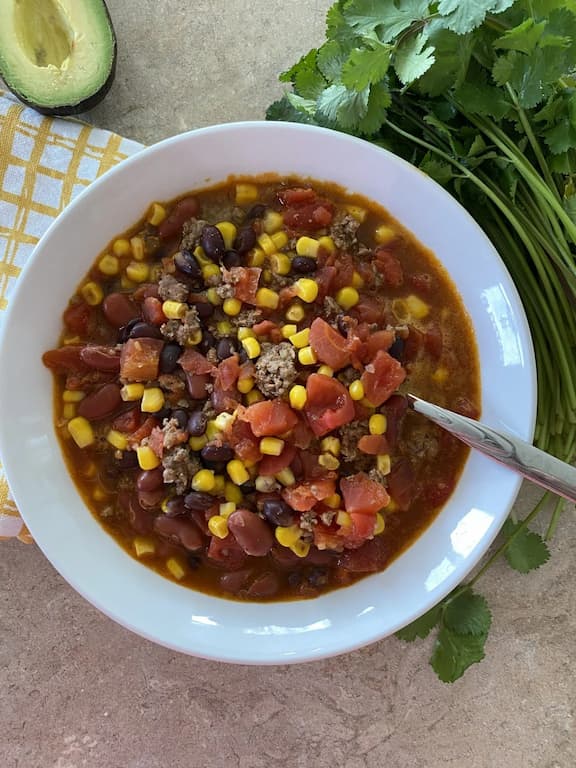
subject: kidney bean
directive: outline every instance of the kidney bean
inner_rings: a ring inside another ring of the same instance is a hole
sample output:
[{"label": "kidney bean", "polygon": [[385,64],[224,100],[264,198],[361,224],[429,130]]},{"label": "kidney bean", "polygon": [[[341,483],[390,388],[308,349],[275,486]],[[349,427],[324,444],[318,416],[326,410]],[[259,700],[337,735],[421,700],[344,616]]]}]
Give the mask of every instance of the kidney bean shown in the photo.
[{"label": "kidney bean", "polygon": [[235,250],[228,250],[222,259],[222,264],[226,269],[230,269],[241,266],[242,262],[241,256],[239,252]]},{"label": "kidney bean", "polygon": [[184,496],[184,504],[187,509],[205,511],[215,504],[214,497],[207,493],[201,492],[193,491]]},{"label": "kidney bean", "polygon": [[187,549],[193,551],[201,549],[203,545],[203,538],[201,533],[195,524],[186,518],[178,517],[171,517],[164,515],[160,515],[154,521],[154,528],[156,532],[174,542],[179,543]]},{"label": "kidney bean", "polygon": [[164,488],[159,488],[152,491],[138,491],[138,500],[141,506],[145,509],[154,509],[159,507],[165,495]]},{"label": "kidney bean", "polygon": [[184,502],[184,496],[175,496],[167,501],[165,514],[170,517],[174,517],[184,515],[187,511]]},{"label": "kidney bean", "polygon": [[264,515],[269,522],[274,525],[285,527],[292,525],[294,521],[294,513],[290,506],[283,500],[279,498],[271,498],[265,500],[262,507]]},{"label": "kidney bean", "polygon": [[175,343],[166,343],[160,352],[159,367],[160,373],[165,374],[173,373],[177,369],[178,360],[182,354],[183,350],[181,346]]},{"label": "kidney bean", "polygon": [[187,430],[191,436],[197,437],[203,435],[206,430],[208,420],[205,414],[200,411],[195,411],[190,416],[188,421]]},{"label": "kidney bean", "polygon": [[162,339],[163,337],[158,327],[155,326],[148,323],[139,321],[134,324],[128,335],[128,338],[151,338]]},{"label": "kidney bean", "polygon": [[181,250],[174,255],[174,263],[177,269],[184,274],[189,276],[195,279],[199,279],[201,276],[201,269],[194,255],[189,250]]},{"label": "kidney bean", "polygon": [[234,450],[229,446],[224,444],[210,443],[202,448],[200,453],[203,460],[209,462],[227,462],[234,458]]},{"label": "kidney bean", "polygon": [[179,201],[158,228],[158,235],[163,241],[181,234],[182,226],[186,220],[198,215],[200,208],[198,200],[194,197],[188,197]]},{"label": "kidney bean", "polygon": [[355,573],[366,573],[380,571],[384,566],[388,560],[390,555],[389,547],[385,537],[377,537],[368,541],[359,548],[352,550],[346,550],[341,555],[338,561],[338,566],[348,571]]},{"label": "kidney bean", "polygon": [[186,377],[187,389],[190,397],[195,400],[204,400],[207,395],[207,386],[210,382],[210,378],[209,374],[196,374],[186,373]]},{"label": "kidney bean", "polygon": [[253,571],[249,569],[244,569],[230,573],[226,573],[221,576],[219,581],[220,586],[223,590],[232,594],[238,594],[245,586]]},{"label": "kidney bean", "polygon": [[257,577],[247,591],[248,597],[261,598],[273,597],[278,591],[279,587],[279,581],[277,575],[271,572],[267,572]]},{"label": "kidney bean", "polygon": [[221,539],[211,536],[208,548],[207,555],[210,560],[229,571],[237,570],[241,568],[245,562],[246,556],[243,550],[232,535],[230,533],[225,539]]},{"label": "kidney bean", "polygon": [[127,294],[115,292],[106,296],[103,302],[102,307],[105,318],[113,327],[120,328],[128,323],[132,320],[139,317],[140,313],[138,308]]},{"label": "kidney bean", "polygon": [[100,345],[89,345],[80,350],[80,357],[84,363],[91,368],[102,371],[118,371],[120,368],[120,351],[112,347],[108,347]]},{"label": "kidney bean", "polygon": [[151,532],[153,528],[153,516],[150,511],[146,510],[140,505],[137,494],[132,494],[128,501],[128,516],[132,527],[135,532],[142,534],[146,534]]},{"label": "kidney bean", "polygon": [[206,320],[210,318],[214,313],[214,306],[208,302],[194,302],[192,305],[196,310],[201,321],[202,320]]},{"label": "kidney bean", "polygon": [[77,345],[70,345],[61,348],[47,351],[42,356],[42,360],[45,366],[53,370],[58,373],[68,373],[72,371],[79,373],[85,373],[88,369],[87,364],[82,360],[81,355],[84,347]]},{"label": "kidney bean", "polygon": [[200,239],[200,244],[208,257],[215,260],[220,260],[224,255],[226,250],[223,236],[219,229],[213,225],[205,225],[202,231]]},{"label": "kidney bean", "polygon": [[256,235],[252,226],[243,226],[238,232],[234,242],[234,250],[241,254],[245,254],[256,245]]},{"label": "kidney bean", "polygon": [[272,547],[274,542],[274,537],[271,528],[256,514],[247,509],[241,508],[233,512],[228,519],[228,526],[230,531],[240,546],[246,554],[260,557],[266,555]]},{"label": "kidney bean", "polygon": [[220,340],[216,349],[216,353],[219,360],[222,361],[226,359],[232,355],[236,352],[236,346],[233,341],[229,337],[225,337]]},{"label": "kidney bean", "polygon": [[135,302],[140,303],[144,302],[146,298],[152,298],[159,299],[159,289],[157,283],[144,283],[134,290],[132,297]]},{"label": "kidney bean", "polygon": [[98,420],[110,415],[123,405],[120,393],[120,386],[114,383],[109,383],[89,395],[80,402],[77,409],[78,415],[90,420]]},{"label": "kidney bean", "polygon": [[293,271],[302,274],[306,274],[315,272],[318,266],[316,259],[310,257],[302,256],[296,256],[292,259],[291,266]]},{"label": "kidney bean", "polygon": [[158,467],[151,470],[142,470],[138,475],[136,482],[137,489],[140,491],[155,491],[163,486],[163,467]]}]

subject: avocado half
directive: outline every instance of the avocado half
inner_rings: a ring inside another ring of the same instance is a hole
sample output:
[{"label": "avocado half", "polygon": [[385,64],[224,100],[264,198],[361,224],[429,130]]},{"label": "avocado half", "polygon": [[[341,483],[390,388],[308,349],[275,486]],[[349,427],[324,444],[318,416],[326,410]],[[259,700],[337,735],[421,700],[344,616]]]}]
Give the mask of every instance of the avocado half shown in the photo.
[{"label": "avocado half", "polygon": [[103,0],[0,0],[0,75],[9,89],[22,101],[43,114],[52,115],[71,115],[89,110],[102,100],[112,85],[116,64],[116,38],[108,10]]}]

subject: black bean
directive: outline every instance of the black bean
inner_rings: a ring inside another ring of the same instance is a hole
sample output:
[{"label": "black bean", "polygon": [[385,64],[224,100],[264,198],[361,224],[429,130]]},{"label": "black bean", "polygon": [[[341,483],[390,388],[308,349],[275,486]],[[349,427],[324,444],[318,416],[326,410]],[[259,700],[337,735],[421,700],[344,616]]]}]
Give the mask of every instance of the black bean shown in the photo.
[{"label": "black bean", "polygon": [[177,343],[166,343],[161,351],[159,365],[160,373],[165,374],[173,373],[176,369],[178,360],[182,354],[183,350]]},{"label": "black bean", "polygon": [[197,437],[204,435],[207,425],[207,417],[202,411],[195,411],[189,416],[187,428],[190,436]]},{"label": "black bean", "polygon": [[144,322],[136,322],[133,326],[128,335],[128,338],[153,338],[162,339],[163,337],[158,327]]},{"label": "black bean", "polygon": [[210,508],[215,502],[214,497],[208,493],[192,491],[184,497],[184,504],[187,509],[203,511]]},{"label": "black bean", "polygon": [[316,259],[310,257],[304,256],[296,256],[292,259],[291,266],[292,270],[297,273],[304,274],[308,274],[316,271],[317,267],[317,263]]},{"label": "black bean", "polygon": [[176,267],[180,272],[196,279],[200,278],[201,274],[201,269],[193,254],[187,250],[183,250],[176,253],[174,257],[174,262]]},{"label": "black bean", "polygon": [[192,570],[196,570],[200,567],[202,563],[202,558],[198,555],[190,552],[187,556],[187,561],[188,567]]},{"label": "black bean", "polygon": [[119,343],[125,343],[128,339],[130,337],[130,333],[134,327],[136,325],[141,322],[140,318],[134,318],[125,325],[121,327],[118,331],[118,339]]},{"label": "black bean", "polygon": [[209,443],[202,448],[201,452],[201,456],[204,461],[213,462],[227,462],[233,459],[234,455],[233,449],[229,446],[225,444]]},{"label": "black bean", "polygon": [[292,525],[294,521],[294,515],[293,511],[286,502],[279,498],[265,499],[262,507],[264,515],[269,522],[274,525],[285,527]]},{"label": "black bean", "polygon": [[238,232],[233,244],[235,250],[242,255],[252,249],[256,244],[256,235],[252,226],[243,226]]},{"label": "black bean", "polygon": [[220,340],[216,349],[216,353],[219,360],[222,361],[228,358],[236,352],[236,346],[233,341],[229,337],[225,337]]},{"label": "black bean", "polygon": [[389,354],[400,362],[403,362],[404,358],[405,348],[405,340],[398,336],[391,346],[388,351]]},{"label": "black bean", "polygon": [[211,470],[217,475],[225,474],[226,470],[226,462],[220,461],[213,461],[202,459],[202,464],[204,468]]},{"label": "black bean", "polygon": [[207,302],[196,302],[191,305],[196,309],[200,320],[205,320],[209,318],[213,315],[214,311],[214,307],[211,303]]},{"label": "black bean", "polygon": [[206,255],[210,258],[216,260],[221,260],[226,251],[224,239],[219,229],[213,225],[205,225],[201,234],[200,243]]},{"label": "black bean", "polygon": [[340,333],[346,336],[348,332],[348,324],[349,318],[343,314],[339,314],[336,319],[338,329]]},{"label": "black bean", "polygon": [[216,340],[213,334],[209,331],[203,331],[203,336],[201,341],[198,347],[200,352],[205,355],[212,349],[216,347]]},{"label": "black bean", "polygon": [[249,358],[247,353],[245,349],[243,348],[242,348],[239,353],[239,363],[242,364],[247,362]]},{"label": "black bean", "polygon": [[187,411],[181,408],[177,408],[172,410],[170,414],[170,418],[177,420],[178,426],[181,430],[186,430],[188,423],[189,419],[189,415]]},{"label": "black bean", "polygon": [[239,252],[235,250],[228,250],[224,256],[222,260],[222,265],[227,269],[231,269],[242,265],[242,259]]},{"label": "black bean", "polygon": [[186,514],[187,510],[185,506],[184,500],[184,496],[175,496],[167,501],[165,515],[172,517],[178,516]]},{"label": "black bean", "polygon": [[162,423],[165,419],[169,419],[171,416],[171,410],[167,405],[160,410],[154,413],[153,416],[158,419]]},{"label": "black bean", "polygon": [[290,587],[298,587],[302,583],[303,577],[301,571],[293,571],[288,574],[287,580]]},{"label": "black bean", "polygon": [[320,587],[326,585],[328,579],[328,575],[326,570],[322,568],[310,568],[306,574],[306,578],[309,584],[314,587]]},{"label": "black bean", "polygon": [[246,215],[246,219],[251,219],[262,218],[266,211],[266,206],[263,204],[256,204],[250,208]]},{"label": "black bean", "polygon": [[133,470],[139,467],[136,451],[123,451],[121,458],[115,460],[115,467],[120,470],[126,471],[127,470]]}]

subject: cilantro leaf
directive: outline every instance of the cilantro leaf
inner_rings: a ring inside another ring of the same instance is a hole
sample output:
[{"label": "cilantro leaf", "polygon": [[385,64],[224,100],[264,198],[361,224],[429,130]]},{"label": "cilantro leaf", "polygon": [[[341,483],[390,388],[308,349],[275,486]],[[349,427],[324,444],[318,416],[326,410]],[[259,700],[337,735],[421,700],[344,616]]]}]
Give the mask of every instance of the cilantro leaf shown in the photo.
[{"label": "cilantro leaf", "polygon": [[453,178],[453,170],[449,164],[433,157],[432,158],[429,153],[422,161],[419,166],[420,170],[429,176],[438,183],[444,186]]},{"label": "cilantro leaf", "polygon": [[553,58],[544,53],[542,49],[537,48],[530,56],[514,51],[497,59],[492,70],[493,77],[498,85],[503,86],[509,83],[516,92],[520,105],[525,108],[533,108],[539,104],[552,93],[554,81],[561,75],[556,74]]},{"label": "cilantro leaf", "polygon": [[365,116],[358,122],[357,131],[364,136],[371,136],[378,132],[384,123],[386,118],[386,111],[392,102],[391,95],[386,84],[382,82],[374,84],[370,89],[367,110]]},{"label": "cilantro leaf", "polygon": [[294,89],[302,98],[314,100],[318,97],[327,86],[327,82],[320,72],[315,69],[304,69],[296,73],[294,80]]},{"label": "cilantro leaf", "polygon": [[435,60],[434,53],[435,47],[427,44],[427,35],[422,33],[417,36],[407,37],[399,44],[394,57],[394,68],[398,77],[402,83],[406,85],[410,84],[419,78],[427,72],[433,64]]},{"label": "cilantro leaf", "polygon": [[346,130],[355,128],[367,112],[368,108],[369,89],[367,88],[360,92],[348,90],[344,85],[332,85],[323,91],[318,100],[318,110],[321,115]]},{"label": "cilantro leaf", "polygon": [[390,42],[411,26],[414,22],[428,18],[428,0],[404,0],[400,3],[396,0],[352,0],[345,7],[343,15],[350,26],[360,35],[370,37],[376,36],[384,43]]},{"label": "cilantro leaf", "polygon": [[464,111],[470,114],[476,114],[487,115],[493,117],[498,121],[509,115],[513,107],[503,91],[480,80],[473,82],[467,80],[455,91],[455,97]]},{"label": "cilantro leaf", "polygon": [[313,49],[299,59],[300,60],[289,69],[280,74],[279,79],[282,82],[294,82],[295,79],[298,73],[307,70],[315,71],[316,67],[317,49]]},{"label": "cilantro leaf", "polygon": [[465,671],[473,664],[479,662],[485,657],[484,648],[486,635],[459,634],[444,626],[439,631],[430,663],[440,680],[444,682],[453,682],[462,676]]},{"label": "cilantro leaf", "polygon": [[497,14],[506,10],[514,4],[515,0],[440,0],[438,7],[439,13],[446,18],[445,23],[447,28],[461,35],[469,33],[481,24],[488,13]]},{"label": "cilantro leaf", "polygon": [[348,53],[337,41],[328,41],[322,45],[318,51],[317,60],[317,65],[318,69],[326,79],[327,81],[332,82],[339,80],[340,78],[343,65],[348,59]]},{"label": "cilantro leaf", "polygon": [[346,3],[342,2],[337,2],[327,11],[326,22],[326,36],[328,41],[332,41],[347,45],[352,45],[357,37],[354,31],[349,25],[342,12],[342,6]]},{"label": "cilantro leaf", "polygon": [[374,42],[369,48],[352,50],[348,59],[342,68],[342,82],[347,88],[362,92],[366,87],[383,79],[388,71],[392,46]]},{"label": "cilantro leaf", "polygon": [[400,630],[396,632],[396,637],[407,642],[412,642],[417,638],[424,639],[438,623],[440,619],[442,610],[442,603],[435,606],[422,616]]},{"label": "cilantro leaf", "polygon": [[[540,535],[525,528],[521,533],[518,534],[506,550],[506,558],[509,564],[514,570],[525,573],[538,568],[548,561],[550,554],[548,547]],[[522,523],[508,519],[502,529],[503,534],[508,538],[516,532]]]},{"label": "cilantro leaf", "polygon": [[272,103],[268,108],[266,112],[266,119],[272,121],[282,121],[302,123],[314,123],[313,119],[309,114],[294,107],[285,95],[283,98]]},{"label": "cilantro leaf", "polygon": [[540,40],[546,27],[545,20],[537,24],[533,18],[529,18],[512,29],[507,30],[504,35],[497,39],[494,44],[494,48],[513,50],[528,54],[532,52]]},{"label": "cilantro leaf", "polygon": [[443,617],[444,623],[449,629],[458,634],[468,634],[476,636],[488,634],[491,623],[491,614],[486,600],[483,596],[473,593],[471,589],[468,589],[447,603]]},{"label": "cilantro leaf", "polygon": [[461,36],[447,30],[441,30],[429,36],[429,44],[435,48],[435,62],[421,77],[418,82],[418,89],[424,93],[433,96],[440,95],[455,85],[459,85],[465,79],[474,46],[474,42],[471,36]]}]

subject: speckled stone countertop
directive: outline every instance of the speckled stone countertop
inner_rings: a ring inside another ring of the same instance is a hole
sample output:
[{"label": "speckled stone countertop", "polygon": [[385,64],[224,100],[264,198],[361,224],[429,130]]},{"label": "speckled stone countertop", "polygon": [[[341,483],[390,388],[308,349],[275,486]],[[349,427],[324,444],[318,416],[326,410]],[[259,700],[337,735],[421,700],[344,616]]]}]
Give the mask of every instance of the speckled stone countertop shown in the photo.
[{"label": "speckled stone countertop", "polygon": [[[431,641],[405,646],[394,637],[340,658],[294,667],[257,668],[221,665],[176,654],[129,633],[93,609],[62,580],[35,546],[0,542],[0,751],[2,768],[469,768],[574,768],[576,760],[574,653],[576,649],[576,522],[572,508],[565,512],[549,564],[529,576],[516,575],[503,562],[492,569],[480,584],[495,614],[485,659],[451,687],[438,682],[428,664]],[[106,100],[87,117],[93,122],[148,144],[187,129],[223,122],[263,118],[266,106],[281,92],[276,75],[324,39],[324,16],[330,0],[107,0],[118,36],[119,54],[116,82]],[[535,496],[524,490],[516,509],[520,516]]]}]

